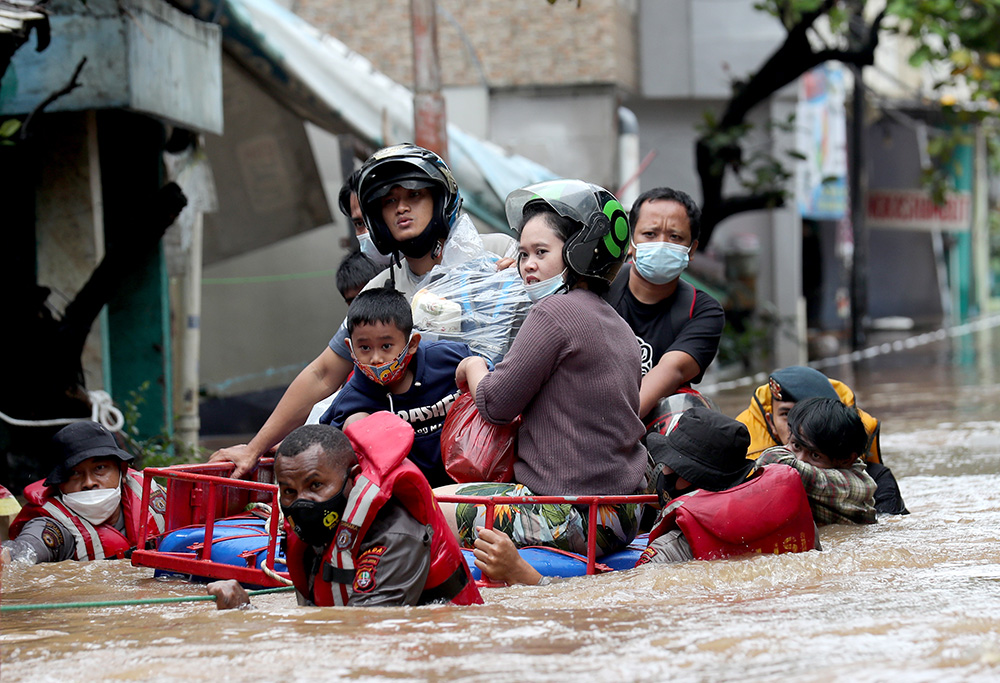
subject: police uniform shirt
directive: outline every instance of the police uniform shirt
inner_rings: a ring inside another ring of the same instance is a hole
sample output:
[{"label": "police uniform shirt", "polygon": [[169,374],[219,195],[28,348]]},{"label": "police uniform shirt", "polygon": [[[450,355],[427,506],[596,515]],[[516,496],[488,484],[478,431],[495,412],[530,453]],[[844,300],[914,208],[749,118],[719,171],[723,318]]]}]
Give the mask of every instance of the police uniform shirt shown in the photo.
[{"label": "police uniform shirt", "polygon": [[[72,532],[61,523],[52,518],[41,516],[27,521],[16,539],[4,542],[2,546],[9,550],[14,560],[34,556],[34,563],[55,562],[74,559],[76,551],[76,539]],[[122,511],[114,527],[124,535],[126,531],[124,510]]]}]

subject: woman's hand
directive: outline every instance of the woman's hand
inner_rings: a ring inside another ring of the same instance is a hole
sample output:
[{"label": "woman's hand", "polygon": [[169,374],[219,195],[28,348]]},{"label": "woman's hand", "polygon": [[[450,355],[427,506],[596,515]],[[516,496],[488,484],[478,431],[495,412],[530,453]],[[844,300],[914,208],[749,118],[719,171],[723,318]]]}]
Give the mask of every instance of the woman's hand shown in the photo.
[{"label": "woman's hand", "polygon": [[516,262],[514,258],[509,257],[505,257],[498,260],[496,264],[496,271],[502,271],[513,266]]},{"label": "woman's hand", "polygon": [[475,565],[487,576],[491,579],[512,585],[519,584],[536,585],[541,579],[541,574],[522,558],[512,540],[502,531],[477,527],[477,539],[474,546]]},{"label": "woman's hand", "polygon": [[489,371],[485,359],[479,356],[469,356],[462,360],[457,367],[455,379],[457,385],[460,390],[471,394],[474,400],[477,386],[481,380]]}]

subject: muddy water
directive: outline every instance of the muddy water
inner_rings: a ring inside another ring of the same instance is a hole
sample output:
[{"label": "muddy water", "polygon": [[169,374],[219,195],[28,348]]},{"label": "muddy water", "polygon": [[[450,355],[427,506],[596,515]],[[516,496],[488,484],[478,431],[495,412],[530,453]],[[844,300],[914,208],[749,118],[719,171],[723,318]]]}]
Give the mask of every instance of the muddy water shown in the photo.
[{"label": "muddy water", "polygon": [[[568,581],[551,587],[489,589],[485,606],[472,608],[299,609],[288,594],[255,597],[253,610],[216,612],[210,603],[5,613],[0,624],[3,681],[183,680],[474,680],[724,681],[728,680],[865,681],[1000,681],[1000,373],[1000,355],[991,337],[980,332],[831,372],[854,385],[865,407],[884,419],[883,448],[913,515],[882,520],[872,527],[827,527],[821,532],[825,552],[674,565]],[[151,579],[151,571],[121,563],[67,564],[5,570],[3,604],[200,595],[198,586]],[[718,396],[725,413],[732,415],[747,404],[746,391]]]}]

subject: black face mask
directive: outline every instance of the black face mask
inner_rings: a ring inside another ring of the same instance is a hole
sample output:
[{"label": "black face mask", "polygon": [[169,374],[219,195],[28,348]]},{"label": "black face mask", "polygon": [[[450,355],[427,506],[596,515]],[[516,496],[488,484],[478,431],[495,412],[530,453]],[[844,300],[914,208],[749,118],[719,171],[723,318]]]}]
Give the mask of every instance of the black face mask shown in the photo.
[{"label": "black face mask", "polygon": [[684,493],[687,489],[679,491],[676,487],[679,476],[675,471],[668,474],[660,473],[657,479],[656,488],[659,498],[661,506],[665,506],[673,499]]},{"label": "black face mask", "polygon": [[294,532],[302,541],[316,547],[324,547],[333,541],[340,520],[347,503],[347,478],[339,492],[325,501],[311,501],[299,499],[288,506],[281,506],[282,512],[291,525]]}]

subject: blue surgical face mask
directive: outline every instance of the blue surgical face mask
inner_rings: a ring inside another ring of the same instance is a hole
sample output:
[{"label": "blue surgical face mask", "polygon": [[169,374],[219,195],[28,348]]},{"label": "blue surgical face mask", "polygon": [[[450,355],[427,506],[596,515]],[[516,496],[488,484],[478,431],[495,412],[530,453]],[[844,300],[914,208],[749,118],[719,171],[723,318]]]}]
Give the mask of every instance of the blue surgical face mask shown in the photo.
[{"label": "blue surgical face mask", "polygon": [[525,284],[525,290],[530,300],[535,303],[548,296],[555,293],[561,288],[565,286],[565,278],[566,268],[562,272],[550,278],[529,284]]},{"label": "blue surgical face mask", "polygon": [[374,263],[379,266],[388,267],[391,261],[391,255],[385,255],[378,251],[373,242],[368,231],[357,236],[359,243],[361,252]]},{"label": "blue surgical face mask", "polygon": [[637,272],[650,283],[658,285],[665,284],[674,280],[685,270],[689,262],[689,246],[674,244],[666,242],[652,242],[635,245],[635,256],[634,261]]}]

